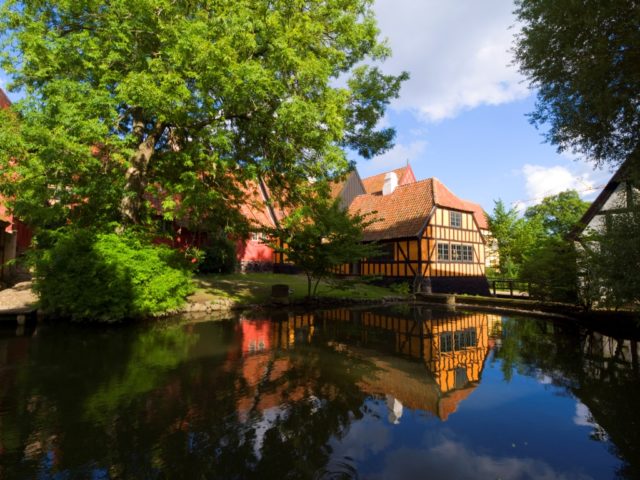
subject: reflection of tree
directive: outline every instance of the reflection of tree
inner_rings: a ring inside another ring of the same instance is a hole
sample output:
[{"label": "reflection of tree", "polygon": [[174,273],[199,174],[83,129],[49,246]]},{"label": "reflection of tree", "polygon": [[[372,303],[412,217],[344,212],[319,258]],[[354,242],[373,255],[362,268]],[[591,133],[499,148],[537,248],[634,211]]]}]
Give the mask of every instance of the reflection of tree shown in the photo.
[{"label": "reflection of tree", "polygon": [[183,328],[175,325],[158,328],[153,328],[140,334],[132,346],[131,352],[124,373],[113,377],[98,388],[96,392],[88,397],[85,404],[85,413],[92,422],[99,423],[109,421],[111,416],[125,404],[133,400],[141,395],[154,389],[164,378],[168,370],[172,369],[186,358],[190,346],[197,340],[197,336],[186,334]]},{"label": "reflection of tree", "polygon": [[138,400],[162,383],[168,371],[184,359],[189,345],[196,338],[175,324],[155,328],[110,330],[100,332],[57,326],[56,331],[43,329],[30,341],[29,362],[21,366],[16,376],[12,409],[15,413],[13,426],[1,424],[0,437],[6,451],[0,461],[0,466],[12,465],[8,470],[17,477],[32,477],[35,470],[44,466],[52,471],[92,464],[96,458],[111,450],[114,436],[120,422],[136,425]]},{"label": "reflection of tree", "polygon": [[[5,452],[0,457],[2,478],[100,477],[121,478],[201,478],[213,475],[223,478],[309,478],[326,467],[330,455],[329,440],[346,434],[352,421],[363,416],[361,408],[367,395],[356,386],[361,377],[372,369],[371,363],[327,347],[325,342],[295,335],[295,348],[259,352],[253,356],[243,357],[241,331],[231,322],[210,323],[187,326],[171,326],[149,329],[125,329],[86,334],[73,330],[68,336],[55,332],[41,332],[31,341],[30,366],[23,365],[12,389],[10,410],[17,412],[11,428],[0,425]],[[259,376],[251,376],[251,361]]]},{"label": "reflection of tree", "polygon": [[638,364],[638,343],[634,340],[617,339],[582,329],[575,325],[520,318],[504,319],[502,327],[503,334],[501,344],[494,357],[501,360],[505,377],[509,379],[514,369],[523,374],[538,377],[544,375],[551,379],[554,384],[563,388],[574,395],[589,408],[595,425],[591,437],[595,440],[601,440],[607,436],[611,439],[617,454],[626,462],[619,474],[624,477],[640,478],[640,413],[637,408],[640,403],[640,374]]}]

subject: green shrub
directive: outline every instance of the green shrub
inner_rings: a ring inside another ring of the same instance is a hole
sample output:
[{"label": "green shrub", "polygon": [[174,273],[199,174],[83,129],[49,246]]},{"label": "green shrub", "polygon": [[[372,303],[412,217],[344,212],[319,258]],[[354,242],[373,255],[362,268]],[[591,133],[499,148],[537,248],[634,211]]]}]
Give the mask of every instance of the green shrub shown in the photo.
[{"label": "green shrub", "polygon": [[235,270],[237,261],[236,258],[236,250],[235,243],[227,237],[222,236],[218,236],[211,239],[208,245],[202,249],[204,257],[200,262],[198,266],[198,272],[203,274],[214,273],[231,273]]},{"label": "green shrub", "polygon": [[394,283],[389,286],[390,290],[398,295],[405,296],[409,295],[410,291],[411,293],[411,288],[408,282],[400,282],[398,283]]},{"label": "green shrub", "polygon": [[87,230],[62,229],[39,237],[34,263],[36,276],[35,289],[39,294],[41,307],[45,312],[77,321],[113,322],[131,318],[140,318],[178,308],[191,291],[191,272],[181,253],[163,245],[155,245],[135,234],[98,233]]}]

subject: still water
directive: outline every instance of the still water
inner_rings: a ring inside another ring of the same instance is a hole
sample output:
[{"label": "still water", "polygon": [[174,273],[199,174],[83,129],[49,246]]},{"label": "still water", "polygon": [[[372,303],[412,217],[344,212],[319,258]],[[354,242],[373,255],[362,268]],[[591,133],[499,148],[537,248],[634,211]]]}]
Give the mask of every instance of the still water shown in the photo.
[{"label": "still water", "polygon": [[610,337],[572,325],[537,319],[403,307],[381,309],[340,309],[301,314],[256,315],[219,321],[168,322],[161,325],[103,329],[62,326],[0,332],[0,479],[73,479],[244,478],[478,479],[599,479],[640,477],[640,380],[637,341]]}]

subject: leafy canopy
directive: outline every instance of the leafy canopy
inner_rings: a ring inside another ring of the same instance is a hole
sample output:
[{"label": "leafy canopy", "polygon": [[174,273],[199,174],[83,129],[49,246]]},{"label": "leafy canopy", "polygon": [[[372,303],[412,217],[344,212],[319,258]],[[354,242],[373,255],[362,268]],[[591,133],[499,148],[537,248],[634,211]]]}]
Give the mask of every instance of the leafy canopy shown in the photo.
[{"label": "leafy canopy", "polygon": [[581,200],[577,192],[569,190],[543,199],[541,203],[527,208],[523,217],[519,216],[515,208],[507,209],[501,200],[496,201],[493,213],[488,218],[490,231],[497,242],[500,261],[500,272],[503,277],[516,278],[531,283],[531,294],[541,298],[566,301],[574,301],[576,296],[576,256],[573,243],[566,237],[587,210],[589,203]]},{"label": "leafy canopy", "polygon": [[[375,128],[389,100],[397,95],[405,75],[383,75],[377,67],[363,65],[368,60],[382,60],[391,53],[379,39],[371,0],[199,0],[191,3],[166,0],[116,0],[108,2],[89,0],[6,0],[0,8],[1,66],[13,77],[13,88],[24,90],[26,97],[14,107],[21,115],[19,126],[4,116],[0,122],[0,132],[9,127],[18,135],[9,148],[0,149],[0,167],[15,172],[15,183],[2,185],[2,193],[16,198],[14,207],[19,216],[37,225],[61,225],[69,219],[77,224],[103,224],[113,220],[126,224],[149,224],[150,214],[161,209],[166,219],[180,218],[195,222],[208,219],[224,225],[233,220],[229,214],[242,199],[241,182],[262,176],[277,197],[293,201],[308,177],[324,178],[343,173],[349,166],[343,149],[351,147],[367,158],[389,149],[395,131]],[[150,210],[150,198],[158,203]]]},{"label": "leafy canopy", "polygon": [[[275,241],[273,245],[276,251],[284,254],[286,259],[304,272],[308,281],[308,297],[315,293],[320,280],[331,275],[334,268],[344,264],[356,262],[363,258],[374,256],[379,253],[377,245],[362,243],[363,230],[374,221],[359,215],[352,215],[340,205],[339,199],[334,200],[323,197],[316,197],[307,201],[305,205],[294,210],[284,219],[280,227],[269,232]],[[315,284],[312,290],[313,280]]]},{"label": "leafy canopy", "polygon": [[522,73],[527,76],[538,93],[538,103],[531,119],[535,125],[549,124],[550,128],[546,138],[562,150],[568,149],[580,151],[599,165],[606,163],[617,164],[640,152],[640,9],[636,0],[577,0],[560,2],[556,0],[517,0],[515,14],[524,27],[516,37],[515,54]]}]

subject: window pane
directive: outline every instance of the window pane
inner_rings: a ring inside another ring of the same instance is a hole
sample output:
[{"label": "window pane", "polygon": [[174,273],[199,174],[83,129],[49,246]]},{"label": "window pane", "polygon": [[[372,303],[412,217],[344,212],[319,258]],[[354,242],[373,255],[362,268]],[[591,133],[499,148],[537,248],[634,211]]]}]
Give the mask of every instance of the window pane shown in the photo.
[{"label": "window pane", "polygon": [[462,224],[462,214],[459,212],[450,212],[450,225],[453,227],[460,228]]},{"label": "window pane", "polygon": [[456,244],[452,244],[451,247],[451,260],[454,261],[461,261],[462,259],[462,245]]},{"label": "window pane", "polygon": [[455,332],[454,337],[454,346],[455,350],[459,350],[463,348],[473,347],[477,345],[477,336],[475,328],[470,328],[464,330]]},{"label": "window pane", "polygon": [[453,342],[452,333],[450,332],[445,332],[440,335],[440,352],[451,352],[453,348]]},{"label": "window pane", "polygon": [[438,260],[446,261],[449,260],[449,245],[444,243],[438,243],[437,247],[438,249]]}]

